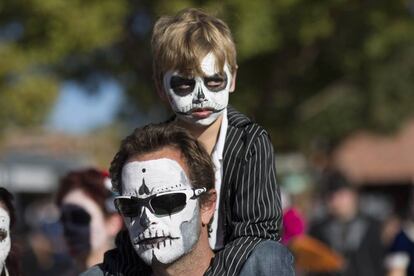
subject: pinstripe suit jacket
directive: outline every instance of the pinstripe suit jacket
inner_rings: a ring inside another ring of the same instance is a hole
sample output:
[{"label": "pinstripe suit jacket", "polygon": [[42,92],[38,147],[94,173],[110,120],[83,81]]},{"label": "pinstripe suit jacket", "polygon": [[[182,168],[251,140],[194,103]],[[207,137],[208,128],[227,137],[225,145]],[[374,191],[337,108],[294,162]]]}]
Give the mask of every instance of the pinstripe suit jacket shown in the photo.
[{"label": "pinstripe suit jacket", "polygon": [[[205,275],[210,276],[224,275],[229,276],[238,275],[244,263],[254,248],[264,239],[280,240],[281,215],[282,215],[279,192],[279,188],[276,182],[275,162],[273,148],[267,132],[260,126],[233,108],[228,106],[228,124],[223,157],[223,181],[221,189],[221,201],[219,213],[224,225],[225,238],[224,236],[225,247],[217,253]],[[105,254],[104,263],[94,268],[84,275],[150,275],[151,269],[140,260],[131,245],[126,230],[117,237],[117,248]]]},{"label": "pinstripe suit jacket", "polygon": [[224,223],[225,235],[224,240],[225,248],[216,254],[213,264],[205,275],[237,275],[251,252],[263,239],[279,240],[282,214],[279,188],[276,182],[275,162],[273,148],[268,133],[260,126],[230,106],[228,112],[228,124],[223,157],[223,180],[221,194],[221,201],[219,213]]}]

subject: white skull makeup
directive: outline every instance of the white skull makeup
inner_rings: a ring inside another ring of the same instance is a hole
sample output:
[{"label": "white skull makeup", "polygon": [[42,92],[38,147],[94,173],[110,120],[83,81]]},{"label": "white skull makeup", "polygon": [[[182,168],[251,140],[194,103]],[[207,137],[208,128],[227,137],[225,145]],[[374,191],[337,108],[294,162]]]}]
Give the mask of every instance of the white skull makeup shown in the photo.
[{"label": "white skull makeup", "polygon": [[[135,250],[141,259],[149,265],[158,263],[169,264],[190,252],[199,239],[200,231],[200,220],[198,200],[192,196],[194,192],[183,168],[175,161],[171,159],[163,158],[149,161],[135,161],[125,164],[122,173],[122,197],[130,197],[145,203],[138,205],[124,206],[133,213],[129,215],[122,211],[124,222],[129,232],[130,238]],[[182,196],[180,200],[172,197],[178,195]]]},{"label": "white skull makeup", "polygon": [[201,68],[206,76],[197,76],[193,78],[182,76],[176,71],[167,71],[163,78],[165,92],[169,100],[171,106],[173,110],[179,118],[188,122],[206,126],[211,124],[221,115],[228,104],[229,98],[229,93],[232,81],[232,76],[229,69],[229,65],[225,63],[224,68],[224,72],[221,74],[215,70],[216,59],[213,53],[208,53],[201,61]]},{"label": "white skull makeup", "polygon": [[3,270],[5,265],[5,261],[10,251],[11,246],[10,233],[10,217],[8,213],[4,208],[0,207],[0,272]]}]

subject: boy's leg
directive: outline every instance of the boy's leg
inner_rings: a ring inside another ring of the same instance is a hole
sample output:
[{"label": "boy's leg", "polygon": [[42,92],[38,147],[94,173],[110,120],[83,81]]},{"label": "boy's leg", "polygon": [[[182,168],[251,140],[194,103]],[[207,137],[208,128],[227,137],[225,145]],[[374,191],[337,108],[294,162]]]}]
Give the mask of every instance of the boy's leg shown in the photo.
[{"label": "boy's leg", "polygon": [[294,268],[294,259],[292,255],[288,249],[283,245],[275,241],[270,240],[266,240],[258,244],[245,263],[239,275],[242,276],[269,276],[273,275],[282,276],[291,276],[295,275]]}]

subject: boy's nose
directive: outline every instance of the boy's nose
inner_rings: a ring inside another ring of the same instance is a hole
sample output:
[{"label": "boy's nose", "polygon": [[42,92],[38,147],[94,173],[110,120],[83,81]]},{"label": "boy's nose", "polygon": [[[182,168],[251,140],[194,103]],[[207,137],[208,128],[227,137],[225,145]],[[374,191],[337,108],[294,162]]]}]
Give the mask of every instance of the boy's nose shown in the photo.
[{"label": "boy's nose", "polygon": [[196,98],[195,97],[195,102],[199,103],[202,102],[206,101],[208,99],[205,99],[205,93],[204,95],[203,91],[201,87],[199,87],[197,91]]}]

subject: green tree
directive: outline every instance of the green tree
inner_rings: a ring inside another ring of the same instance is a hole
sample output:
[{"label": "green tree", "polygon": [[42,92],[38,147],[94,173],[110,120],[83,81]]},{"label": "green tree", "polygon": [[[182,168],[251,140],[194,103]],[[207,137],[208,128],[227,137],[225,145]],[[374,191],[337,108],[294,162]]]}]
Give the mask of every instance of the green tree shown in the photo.
[{"label": "green tree", "polygon": [[[159,15],[171,14],[185,7],[200,7],[221,17],[231,26],[238,49],[238,86],[235,94],[231,95],[231,103],[261,123],[271,132],[273,141],[279,150],[306,149],[313,142],[321,139],[334,146],[354,130],[362,128],[369,128],[376,131],[387,132],[395,130],[404,119],[414,114],[410,105],[414,100],[414,70],[412,54],[414,43],[414,25],[413,10],[406,1],[353,1],[345,0],[323,1],[287,0],[280,1],[260,0],[255,1],[239,0],[209,1],[159,0],[136,5],[132,12],[146,27],[131,40],[123,44],[124,59],[129,61],[129,68],[136,68],[135,81],[130,82],[129,94],[134,101],[147,107],[156,100],[151,83],[149,49],[150,26]],[[131,24],[128,29],[134,34]]]},{"label": "green tree", "polygon": [[[171,14],[185,7],[200,7],[224,19],[231,26],[237,46],[239,67],[237,91],[231,97],[232,104],[252,117],[268,129],[278,150],[306,149],[315,140],[322,139],[334,145],[355,129],[368,128],[378,131],[393,131],[403,119],[413,115],[411,104],[414,100],[414,23],[412,1],[355,1],[345,0],[323,1],[289,0],[225,0],[221,1],[173,0],[112,1],[108,0],[79,1],[49,0],[7,0],[0,3],[0,88],[3,94],[0,99],[6,101],[19,90],[42,102],[37,104],[28,100],[24,102],[34,109],[32,115],[22,106],[15,108],[10,104],[0,112],[0,123],[4,125],[11,122],[37,123],[43,118],[61,82],[69,79],[81,82],[93,89],[102,78],[113,78],[121,84],[127,95],[129,104],[122,110],[123,120],[137,118],[139,113],[162,108],[152,82],[150,40],[152,25],[160,15]],[[19,110],[26,110],[26,116],[19,114]]]},{"label": "green tree", "polygon": [[64,80],[75,78],[79,80],[79,76],[72,76],[65,70],[74,64],[78,67],[82,62],[88,64],[90,55],[112,46],[123,31],[123,24],[126,13],[126,4],[122,1],[115,1],[105,0],[93,1],[37,0],[7,0],[0,3],[0,132],[10,127],[16,127],[37,126],[43,123],[55,100],[59,87]]}]

